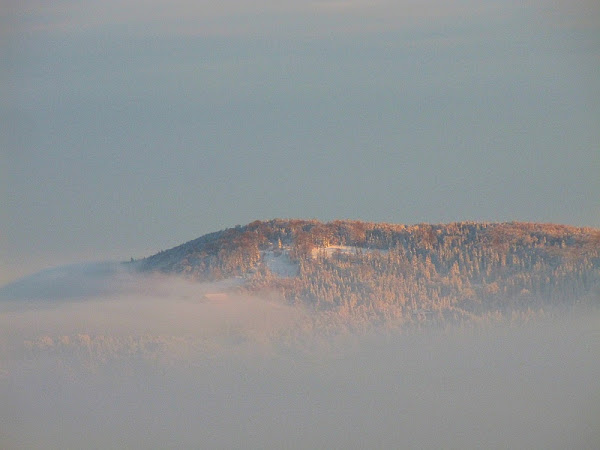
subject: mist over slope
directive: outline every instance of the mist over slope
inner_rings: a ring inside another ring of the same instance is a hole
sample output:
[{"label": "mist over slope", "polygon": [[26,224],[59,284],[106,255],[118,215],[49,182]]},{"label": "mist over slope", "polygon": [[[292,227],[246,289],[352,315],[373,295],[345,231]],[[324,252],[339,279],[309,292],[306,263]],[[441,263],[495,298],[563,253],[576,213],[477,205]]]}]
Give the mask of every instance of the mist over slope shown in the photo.
[{"label": "mist over slope", "polygon": [[[314,313],[272,299],[240,294],[234,282],[200,283],[169,275],[149,275],[126,271],[98,272],[90,295],[61,299],[9,300],[0,303],[0,447],[16,449],[113,448],[151,449],[172,448],[501,448],[592,449],[600,442],[597,424],[600,417],[600,365],[600,314],[569,314],[528,324],[478,327],[414,328],[408,331],[380,327],[357,333],[344,332],[326,333],[326,323],[314,321]],[[105,286],[98,295],[97,284]]]},{"label": "mist over slope", "polygon": [[194,280],[214,280],[237,277],[248,292],[276,292],[290,304],[301,304],[319,312],[328,312],[360,321],[437,322],[492,321],[507,317],[531,315],[548,308],[567,307],[582,303],[596,305],[600,296],[600,230],[549,224],[521,223],[455,223],[443,225],[420,224],[412,226],[346,221],[322,223],[315,220],[277,220],[259,221],[210,234],[136,262],[141,271],[180,274]]}]

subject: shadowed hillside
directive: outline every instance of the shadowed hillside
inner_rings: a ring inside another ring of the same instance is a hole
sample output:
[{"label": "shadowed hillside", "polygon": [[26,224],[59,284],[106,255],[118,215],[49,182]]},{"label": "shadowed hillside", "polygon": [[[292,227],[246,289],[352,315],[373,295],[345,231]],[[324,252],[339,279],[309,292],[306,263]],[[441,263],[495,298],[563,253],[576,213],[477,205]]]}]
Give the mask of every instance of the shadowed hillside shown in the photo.
[{"label": "shadowed hillside", "polygon": [[549,224],[521,223],[488,224],[467,222],[437,225],[420,224],[411,226],[353,221],[338,221],[323,223],[313,220],[277,220],[259,221],[210,234],[137,262],[141,270],[180,274],[198,280],[239,279],[238,289],[254,292],[274,292],[291,304],[299,304],[341,318],[407,322],[429,322],[479,320],[525,319],[544,310],[571,307],[578,304],[598,305],[600,301],[600,230]]}]

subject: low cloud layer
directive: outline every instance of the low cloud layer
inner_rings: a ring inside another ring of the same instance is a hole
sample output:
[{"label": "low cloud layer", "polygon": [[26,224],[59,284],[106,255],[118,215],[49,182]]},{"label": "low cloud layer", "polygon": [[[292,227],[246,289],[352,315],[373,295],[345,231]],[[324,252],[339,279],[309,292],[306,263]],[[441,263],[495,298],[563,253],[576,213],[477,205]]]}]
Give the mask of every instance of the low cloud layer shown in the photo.
[{"label": "low cloud layer", "polygon": [[0,314],[0,448],[478,448],[596,448],[600,442],[600,381],[597,376],[600,369],[600,317],[596,314],[553,320],[522,327],[458,330],[431,330],[401,334],[383,329],[359,335],[340,334],[329,337],[303,312],[277,301],[235,294],[235,281],[218,284],[198,284],[171,277],[147,277],[123,271],[116,266],[103,264],[62,268],[1,289]]},{"label": "low cloud layer", "polygon": [[300,312],[279,301],[241,294],[235,289],[241,280],[228,280],[212,283],[197,283],[174,276],[140,274],[119,263],[94,263],[68,266],[45,271],[4,287],[0,292],[0,332],[5,342],[26,342],[29,348],[49,348],[69,341],[69,337],[83,335],[120,338],[155,337],[212,343],[227,339],[239,343],[247,340],[266,341],[269,335],[292,327],[298,320]]}]

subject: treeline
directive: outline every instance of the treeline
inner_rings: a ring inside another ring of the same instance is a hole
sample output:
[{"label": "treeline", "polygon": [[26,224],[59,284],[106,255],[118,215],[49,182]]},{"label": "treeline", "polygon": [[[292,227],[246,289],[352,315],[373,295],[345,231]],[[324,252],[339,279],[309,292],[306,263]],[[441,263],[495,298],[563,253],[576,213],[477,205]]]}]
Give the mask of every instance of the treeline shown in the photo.
[{"label": "treeline", "polygon": [[[246,288],[250,290],[276,290],[291,303],[301,303],[320,311],[329,311],[341,316],[415,321],[460,320],[531,313],[549,307],[572,305],[576,303],[600,304],[600,230],[556,225],[520,223],[491,224],[479,223],[457,223],[442,225],[422,224],[411,226],[350,221],[321,222],[298,220],[259,221],[208,235],[141,261],[144,269],[181,273],[203,281],[240,276],[249,279]],[[298,268],[299,276],[291,278],[281,278],[271,273],[263,260],[263,250],[285,249]],[[354,250],[329,254],[312,250],[330,246],[346,246]]]}]

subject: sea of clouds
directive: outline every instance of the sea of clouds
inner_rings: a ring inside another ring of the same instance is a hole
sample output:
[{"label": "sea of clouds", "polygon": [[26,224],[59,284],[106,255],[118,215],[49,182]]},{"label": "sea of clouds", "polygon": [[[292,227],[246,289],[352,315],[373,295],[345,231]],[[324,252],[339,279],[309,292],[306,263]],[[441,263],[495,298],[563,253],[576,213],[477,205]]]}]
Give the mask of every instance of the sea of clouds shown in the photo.
[{"label": "sea of clouds", "polygon": [[218,283],[197,283],[172,276],[139,274],[118,263],[96,263],[51,269],[0,289],[0,448],[19,449],[116,448],[551,448],[598,448],[600,443],[600,314],[587,312],[516,326],[399,331],[383,327],[359,333],[329,331],[326,323],[313,320],[309,311],[287,305],[274,296],[267,298],[240,294],[237,279]]}]

